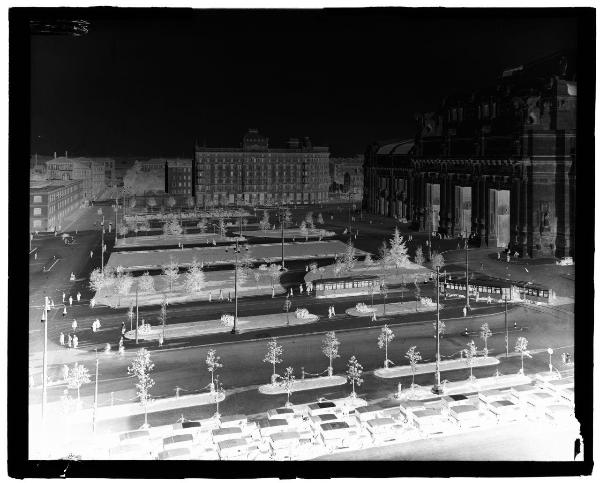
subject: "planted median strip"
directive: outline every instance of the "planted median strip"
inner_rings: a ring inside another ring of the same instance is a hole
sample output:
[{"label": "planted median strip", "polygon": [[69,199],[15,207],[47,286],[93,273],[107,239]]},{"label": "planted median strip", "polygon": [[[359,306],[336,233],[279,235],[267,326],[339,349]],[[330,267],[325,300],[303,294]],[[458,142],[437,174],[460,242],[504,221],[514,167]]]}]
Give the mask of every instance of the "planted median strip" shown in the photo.
[{"label": "planted median strip", "polygon": [[[375,376],[382,378],[390,378],[407,377],[413,375],[413,370],[409,364],[405,366],[398,366],[391,368],[381,368],[374,371]],[[453,359],[440,361],[440,372],[447,371],[464,369],[468,368],[466,359]],[[497,365],[501,362],[495,357],[475,357],[472,361],[472,367],[480,367]],[[429,374],[435,372],[436,368],[435,362],[430,362],[416,365],[414,371],[414,375]]]},{"label": "planted median strip", "polygon": [[[340,386],[346,384],[346,377],[340,376],[325,376],[323,377],[319,377],[306,379],[302,379],[293,381],[292,388],[293,392],[310,390],[327,387]],[[277,384],[265,384],[258,387],[259,393],[271,395],[287,394],[288,390],[283,385]]]}]

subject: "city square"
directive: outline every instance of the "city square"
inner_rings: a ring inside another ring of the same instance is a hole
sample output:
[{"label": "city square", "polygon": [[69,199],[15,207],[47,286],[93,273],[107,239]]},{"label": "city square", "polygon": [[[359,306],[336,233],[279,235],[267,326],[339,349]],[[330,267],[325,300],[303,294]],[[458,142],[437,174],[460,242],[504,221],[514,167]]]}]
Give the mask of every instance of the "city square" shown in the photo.
[{"label": "city square", "polygon": [[[301,112],[288,90],[251,80],[256,100],[276,91],[280,102],[253,105],[251,114],[223,95],[189,101],[201,112],[221,109],[241,121],[209,123],[202,113],[197,125],[181,130],[181,118],[158,134],[121,125],[125,137],[78,134],[59,123],[52,137],[42,81],[33,75],[33,110],[40,113],[32,125],[29,179],[28,254],[28,460],[119,461],[145,460],[301,462],[309,466],[335,461],[587,462],[586,429],[578,401],[587,382],[575,375],[591,356],[577,344],[581,363],[576,367],[576,266],[576,176],[578,63],[574,33],[581,19],[575,14],[550,21],[527,17],[521,20],[539,30],[542,39],[527,51],[480,58],[483,67],[468,78],[452,67],[447,81],[427,79],[428,90],[413,96],[387,80],[380,89],[408,107],[381,104],[376,112],[395,111],[405,120],[367,123],[323,114],[297,124],[270,114],[278,109]],[[32,35],[32,65],[41,68],[47,55],[68,66],[79,58],[81,72],[91,75],[111,63],[104,58],[96,67],[83,58],[106,47],[106,35],[114,35],[130,65],[119,67],[135,77],[152,63],[143,41],[154,42],[151,21],[136,20],[139,37],[129,37],[118,22],[90,15],[89,25],[69,24],[69,36]],[[212,25],[204,9],[189,11],[190,30],[181,35],[176,18],[164,17],[165,41],[173,50],[190,48],[178,36],[199,40],[205,31],[238,19],[219,10]],[[184,95],[199,95],[188,79],[177,93],[149,80],[148,85],[176,107]],[[264,12],[244,13],[264,27],[256,41],[263,47],[277,27]],[[222,61],[234,47],[211,45],[206,63],[230,72]],[[379,22],[395,20],[416,32],[420,19],[398,11],[391,16],[373,13]],[[163,106],[154,114],[125,106],[119,108],[127,122],[171,111]],[[244,59],[249,73],[283,65],[284,60],[258,60]],[[369,46],[387,45],[389,35],[369,26]],[[527,41],[523,31],[515,38],[503,32],[498,47]],[[60,97],[76,113],[76,96],[61,86]],[[157,47],[156,65],[169,66],[170,53]],[[290,11],[280,21],[291,29],[300,18]],[[142,104],[152,96],[143,88],[131,98]],[[324,95],[316,85],[305,82],[308,97]],[[226,89],[214,79],[198,79],[213,89]],[[427,76],[413,71],[412,89]],[[452,51],[452,61],[464,68],[466,60]],[[482,25],[496,25],[490,15],[481,15]],[[376,115],[358,104],[359,117]],[[58,89],[61,80],[53,74],[47,82]],[[296,44],[285,35],[282,46]],[[72,42],[90,40],[88,48]]]}]

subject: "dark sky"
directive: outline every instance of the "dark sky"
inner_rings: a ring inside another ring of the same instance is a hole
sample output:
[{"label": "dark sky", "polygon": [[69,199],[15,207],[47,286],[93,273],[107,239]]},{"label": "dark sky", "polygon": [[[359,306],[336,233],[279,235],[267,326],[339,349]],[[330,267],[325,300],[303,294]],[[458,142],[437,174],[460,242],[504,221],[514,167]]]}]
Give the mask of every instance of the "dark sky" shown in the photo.
[{"label": "dark sky", "polygon": [[426,15],[409,10],[361,10],[349,13],[328,11],[251,13],[156,10],[152,13],[119,9],[99,19],[82,9],[77,16],[91,22],[88,36],[32,36],[31,91],[32,152],[47,153],[68,151],[74,155],[191,155],[195,137],[213,147],[238,146],[246,129],[254,126],[271,139],[271,145],[282,145],[289,136],[309,136],[316,145],[329,145],[333,155],[363,153],[367,144],[375,140],[413,137],[414,112],[433,110],[445,95],[492,83],[504,68],[524,63],[559,50],[576,47],[577,23],[565,13],[544,18],[540,9],[536,17],[486,11],[470,12],[430,10]]}]

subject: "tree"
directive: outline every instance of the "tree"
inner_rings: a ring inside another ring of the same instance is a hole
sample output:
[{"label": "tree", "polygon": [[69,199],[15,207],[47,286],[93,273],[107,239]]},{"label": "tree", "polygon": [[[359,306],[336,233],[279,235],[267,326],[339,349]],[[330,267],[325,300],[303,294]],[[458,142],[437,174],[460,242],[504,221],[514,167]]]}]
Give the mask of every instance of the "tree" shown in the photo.
[{"label": "tree", "polygon": [[154,280],[147,270],[138,279],[138,291],[143,294],[151,293],[155,291],[154,284]]},{"label": "tree", "polygon": [[388,294],[388,289],[386,285],[382,283],[380,286],[380,293],[382,294],[384,303],[384,315],[386,315],[386,301]]},{"label": "tree", "polygon": [[137,396],[144,408],[144,423],[143,428],[149,428],[147,417],[147,406],[151,396],[149,392],[152,387],[154,386],[155,382],[150,376],[150,374],[154,368],[154,364],[151,360],[150,354],[145,348],[141,348],[137,353],[135,358],[128,367],[128,374],[137,378],[136,388]]},{"label": "tree", "polygon": [[259,225],[262,231],[266,233],[270,226],[270,221],[269,214],[267,210],[264,210],[262,219],[259,223]]},{"label": "tree", "polygon": [[475,379],[473,375],[473,369],[474,359],[477,354],[477,349],[473,340],[471,340],[467,345],[467,349],[464,349],[464,352],[467,366],[470,368],[470,375],[469,380],[472,381]]},{"label": "tree", "polygon": [[224,365],[220,362],[221,357],[216,355],[216,350],[213,348],[209,348],[207,355],[206,362],[208,370],[211,374],[210,392],[214,394],[215,390],[214,377],[216,370]]},{"label": "tree", "polygon": [[303,219],[299,227],[300,233],[300,234],[306,238],[307,241],[308,237],[308,231],[306,223]]},{"label": "tree", "polygon": [[333,270],[335,275],[337,275],[343,271],[344,269],[344,265],[343,261],[341,257],[336,257],[334,264]]},{"label": "tree", "polygon": [[129,227],[125,224],[121,224],[119,227],[118,232],[120,236],[125,237],[129,232]]},{"label": "tree", "polygon": [[314,224],[313,213],[314,212],[310,211],[306,213],[304,220],[308,229],[314,229]]},{"label": "tree", "polygon": [[207,222],[206,218],[202,218],[197,224],[197,228],[199,228],[201,233],[205,233],[206,231],[207,226]]},{"label": "tree", "polygon": [[397,227],[394,232],[394,236],[390,240],[390,247],[387,253],[387,257],[390,264],[396,267],[396,271],[398,272],[399,268],[403,267],[407,265],[409,260],[408,259],[407,248],[403,238],[400,233]]},{"label": "tree", "polygon": [[[439,324],[439,330],[440,336],[444,335],[446,332],[446,325],[444,321],[440,319]],[[436,327],[437,323],[436,321],[433,322],[434,334],[435,334]],[[436,335],[433,336],[436,337]]]},{"label": "tree", "polygon": [[114,287],[116,292],[118,296],[118,301],[117,305],[120,305],[121,296],[125,296],[129,294],[130,289],[133,283],[133,278],[131,274],[120,270],[116,278]]},{"label": "tree", "polygon": [[370,253],[367,253],[367,254],[364,259],[363,262],[365,266],[371,266],[373,265],[373,261],[372,257]]},{"label": "tree", "polygon": [[163,295],[163,297],[161,301],[161,306],[160,310],[159,317],[158,317],[161,322],[162,328],[162,336],[164,341],[164,338],[165,328],[167,321],[167,309],[168,303],[166,295]]},{"label": "tree", "polygon": [[221,398],[221,396],[225,397],[225,392],[222,384],[219,380],[219,379],[218,375],[215,380],[215,389],[214,394],[216,405],[216,412],[214,416],[216,419],[220,418],[219,407],[219,402]]},{"label": "tree", "polygon": [[130,321],[130,330],[134,329],[133,328],[133,318],[135,314],[134,311],[133,302],[130,302],[129,308],[127,314],[128,317]]},{"label": "tree", "polygon": [[423,250],[421,246],[419,245],[416,249],[414,260],[415,263],[419,265],[421,265],[424,263],[425,259],[424,260]]},{"label": "tree", "polygon": [[418,281],[416,277],[415,276],[414,285],[415,289],[414,290],[416,306],[416,310],[418,313],[418,305],[420,298],[421,290],[418,284]]},{"label": "tree", "polygon": [[492,333],[487,322],[481,326],[480,331],[480,338],[483,339],[484,343],[484,356],[487,357],[488,355],[488,350],[487,341],[489,337],[491,337]]},{"label": "tree", "polygon": [[342,257],[342,262],[345,271],[351,271],[355,264],[357,260],[356,255],[356,251],[351,241],[346,245],[346,249]]},{"label": "tree", "polygon": [[151,209],[157,206],[157,203],[155,198],[153,197],[148,197],[146,200],[146,204],[148,208],[152,211]]},{"label": "tree", "polygon": [[135,197],[131,197],[129,200],[129,208],[133,209],[134,208],[135,208],[137,202]]},{"label": "tree", "polygon": [[271,280],[272,286],[272,288],[274,288],[274,284],[279,281],[280,278],[282,274],[281,267],[280,265],[276,264],[270,264],[268,268],[268,272]]},{"label": "tree", "polygon": [[320,212],[317,217],[317,223],[322,225],[323,224],[324,224],[323,216]]},{"label": "tree", "polygon": [[187,292],[196,293],[200,291],[204,287],[205,283],[205,275],[203,270],[198,262],[196,258],[194,258],[191,263],[187,270],[185,278],[185,283],[184,285]]},{"label": "tree", "polygon": [[165,277],[169,285],[169,291],[173,291],[173,285],[175,281],[179,278],[179,267],[178,262],[171,258],[169,263],[162,266],[162,273]]},{"label": "tree", "polygon": [[322,351],[325,356],[329,358],[328,376],[333,376],[333,360],[339,357],[339,349],[340,343],[336,336],[334,331],[329,331],[331,332],[327,332],[322,342]]},{"label": "tree", "polygon": [[287,367],[280,383],[280,385],[285,391],[287,395],[287,401],[285,406],[288,407],[293,406],[290,402],[290,395],[294,392],[293,388],[295,380],[295,376],[293,374],[293,367]]},{"label": "tree", "polygon": [[77,389],[77,395],[78,407],[80,403],[80,389],[83,384],[91,383],[91,381],[88,369],[84,366],[77,363],[73,367],[69,369],[65,379],[67,383],[69,389]]},{"label": "tree", "polygon": [[384,270],[385,269],[388,258],[389,249],[386,240],[383,240],[381,245],[379,249],[378,250],[378,254],[379,260],[383,266]]},{"label": "tree", "polygon": [[195,200],[193,196],[188,196],[186,199],[187,208],[192,209],[195,207]]},{"label": "tree", "polygon": [[104,287],[105,283],[105,277],[100,268],[96,268],[90,273],[89,284],[90,288],[96,293]]},{"label": "tree", "polygon": [[409,361],[411,367],[412,375],[412,380],[411,387],[415,388],[414,387],[414,381],[416,370],[417,365],[422,359],[420,352],[416,351],[416,346],[410,347],[405,356]]},{"label": "tree", "polygon": [[521,355],[521,365],[520,374],[524,374],[524,357],[525,355],[529,356],[530,354],[528,350],[527,351],[528,340],[524,337],[519,337],[517,340],[515,347],[515,351],[520,353]]},{"label": "tree", "polygon": [[356,399],[355,385],[360,386],[363,381],[362,377],[363,369],[362,365],[358,361],[354,354],[348,362],[347,367],[348,367],[347,374],[347,381],[352,384],[352,391],[351,396]]},{"label": "tree", "polygon": [[183,230],[177,219],[170,219],[170,220],[163,224],[163,232],[165,236],[174,235],[172,236],[177,236],[182,234]]},{"label": "tree", "polygon": [[292,222],[292,213],[290,209],[288,208],[286,208],[285,212],[284,210],[283,220],[284,224],[289,226]]},{"label": "tree", "polygon": [[441,269],[445,264],[445,262],[444,258],[442,254],[437,252],[438,251],[434,251],[433,250],[431,263],[433,268],[438,267]]},{"label": "tree", "polygon": [[286,312],[287,324],[288,326],[289,324],[289,309],[291,308],[292,304],[288,297],[285,301],[283,307]]},{"label": "tree", "polygon": [[388,350],[388,346],[394,338],[395,336],[394,332],[389,328],[387,324],[381,328],[381,332],[378,338],[378,344],[379,349],[385,348],[385,353],[384,368],[389,368]]},{"label": "tree", "polygon": [[256,269],[252,271],[252,273],[256,283],[257,291],[259,288],[259,283],[261,276],[261,272],[257,269]]},{"label": "tree", "polygon": [[221,237],[225,237],[226,233],[226,226],[224,218],[219,218],[218,223],[218,228],[219,234]]},{"label": "tree", "polygon": [[267,351],[263,362],[269,363],[273,365],[273,373],[271,379],[271,384],[275,385],[277,377],[276,372],[276,364],[282,362],[282,359],[278,358],[282,355],[283,351],[282,346],[277,344],[277,340],[274,336],[268,344]]},{"label": "tree", "polygon": [[176,201],[174,197],[171,196],[167,198],[166,203],[168,207],[172,209],[176,204]]}]

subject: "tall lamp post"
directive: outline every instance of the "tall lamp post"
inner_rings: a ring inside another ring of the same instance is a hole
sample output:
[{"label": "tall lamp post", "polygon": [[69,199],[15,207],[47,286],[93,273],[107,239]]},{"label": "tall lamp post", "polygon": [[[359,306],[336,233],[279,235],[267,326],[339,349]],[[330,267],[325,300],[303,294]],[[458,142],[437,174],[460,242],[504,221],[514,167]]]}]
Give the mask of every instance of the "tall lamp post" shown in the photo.
[{"label": "tall lamp post", "polygon": [[98,376],[99,362],[97,349],[97,347],[95,351],[96,355],[95,380],[94,406],[93,411],[93,433],[97,432],[96,431],[97,413],[98,391]]},{"label": "tall lamp post", "polygon": [[436,266],[436,282],[437,280],[436,289],[437,306],[436,315],[436,361],[435,378],[435,382],[432,388],[432,393],[439,394],[443,393],[443,388],[441,384],[440,377],[440,332],[439,328],[440,324],[439,301],[439,266]]},{"label": "tall lamp post", "polygon": [[285,216],[285,212],[286,208],[284,205],[280,205],[279,210],[280,221],[281,229],[281,260],[282,268],[285,268],[284,255],[284,234]]},{"label": "tall lamp post", "polygon": [[48,331],[48,311],[50,310],[50,306],[48,296],[44,296],[44,304],[41,321],[44,325],[44,333],[43,356],[42,381],[42,424],[45,431],[45,423],[47,400],[47,381],[48,377],[47,372],[47,353]]},{"label": "tall lamp post", "polygon": [[104,229],[105,231],[104,224],[104,216],[103,219],[101,223],[101,245],[100,249],[101,253],[101,272],[103,275],[104,259],[104,251],[105,247],[104,242]]},{"label": "tall lamp post", "polygon": [[507,301],[508,299],[506,295],[504,298],[504,312],[505,332],[505,356],[508,357],[509,351],[508,339],[509,339],[508,325],[507,314]]},{"label": "tall lamp post", "polygon": [[468,238],[465,238],[465,244],[466,266],[466,273],[465,271],[466,277],[466,309],[469,310],[471,309],[470,305],[469,292],[469,284],[468,263],[468,253],[469,249],[468,244]]},{"label": "tall lamp post", "polygon": [[[238,308],[237,283],[238,263],[238,256],[240,252],[239,244],[239,240],[237,238],[236,241],[235,248],[232,249],[235,254],[234,277],[234,288],[235,308],[234,321],[234,325],[231,331],[232,334],[237,334]],[[228,252],[228,248],[226,248],[225,251]],[[248,249],[246,246],[246,252]]]}]

